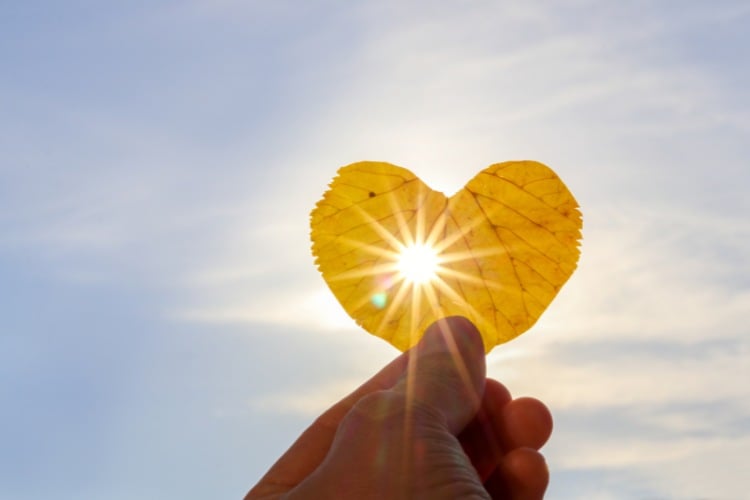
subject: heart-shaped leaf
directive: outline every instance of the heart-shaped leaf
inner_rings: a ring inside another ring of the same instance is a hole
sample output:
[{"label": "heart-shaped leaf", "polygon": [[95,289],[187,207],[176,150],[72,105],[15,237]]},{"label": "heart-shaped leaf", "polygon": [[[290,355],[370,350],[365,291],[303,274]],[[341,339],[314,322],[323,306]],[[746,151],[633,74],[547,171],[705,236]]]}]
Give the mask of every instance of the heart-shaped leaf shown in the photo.
[{"label": "heart-shaped leaf", "polygon": [[485,169],[449,199],[428,187],[407,169],[380,162],[361,162],[342,167],[311,214],[312,251],[321,274],[338,300],[359,325],[404,351],[418,342],[426,327],[441,316],[462,315],[474,322],[482,333],[486,351],[529,330],[573,272],[578,262],[582,220],[576,200],[555,173],[543,164],[531,161],[497,163]]}]

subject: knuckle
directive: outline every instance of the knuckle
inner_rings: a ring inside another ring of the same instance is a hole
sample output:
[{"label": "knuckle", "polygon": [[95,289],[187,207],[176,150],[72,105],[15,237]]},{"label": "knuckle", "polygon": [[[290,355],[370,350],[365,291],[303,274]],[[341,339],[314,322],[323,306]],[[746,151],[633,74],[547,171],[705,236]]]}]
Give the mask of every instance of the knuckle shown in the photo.
[{"label": "knuckle", "polygon": [[369,394],[360,399],[352,408],[350,415],[355,418],[375,421],[375,422],[387,420],[404,415],[406,408],[406,400],[403,394],[389,390],[381,390]]}]

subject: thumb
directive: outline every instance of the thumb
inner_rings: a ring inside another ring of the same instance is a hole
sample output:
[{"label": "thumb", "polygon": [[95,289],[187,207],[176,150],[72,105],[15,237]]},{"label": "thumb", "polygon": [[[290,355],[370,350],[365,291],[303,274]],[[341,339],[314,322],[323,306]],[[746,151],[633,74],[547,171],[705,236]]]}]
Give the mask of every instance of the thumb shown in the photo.
[{"label": "thumb", "polygon": [[407,401],[426,405],[436,410],[444,416],[448,430],[455,435],[459,433],[475,415],[480,408],[486,377],[485,355],[482,338],[475,326],[466,318],[454,316],[435,321],[426,331],[422,339],[409,353],[407,369],[402,377],[393,388],[394,391],[404,393]]}]

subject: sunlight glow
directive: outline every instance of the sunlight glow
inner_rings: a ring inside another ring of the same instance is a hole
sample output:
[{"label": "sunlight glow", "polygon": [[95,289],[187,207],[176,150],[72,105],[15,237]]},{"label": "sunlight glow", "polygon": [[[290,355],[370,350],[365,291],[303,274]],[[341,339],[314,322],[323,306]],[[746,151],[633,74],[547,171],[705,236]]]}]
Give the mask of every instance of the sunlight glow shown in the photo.
[{"label": "sunlight glow", "polygon": [[439,262],[437,252],[432,246],[423,244],[415,244],[405,247],[400,253],[397,265],[397,268],[405,280],[418,284],[426,284],[433,280],[436,276]]},{"label": "sunlight glow", "polygon": [[[449,219],[444,212],[428,218],[426,212],[418,211],[414,217],[407,219],[406,212],[394,196],[386,196],[396,222],[388,227],[358,205],[351,207],[367,226],[386,244],[368,243],[343,235],[338,238],[338,242],[373,258],[369,266],[354,266],[331,277],[330,282],[358,280],[370,280],[370,290],[358,296],[350,307],[355,313],[367,308],[374,308],[381,312],[374,334],[387,339],[387,331],[396,323],[403,322],[410,325],[410,339],[406,344],[410,346],[415,344],[428,324],[424,318],[437,318],[447,316],[444,303],[463,309],[464,315],[475,321],[481,320],[481,314],[464,297],[465,290],[454,289],[460,284],[468,287],[499,288],[500,284],[486,277],[477,277],[456,268],[454,264],[484,256],[504,253],[503,248],[469,249],[457,242],[483,221],[482,216],[463,222],[460,228],[449,224]],[[403,304],[408,304],[409,313],[403,318]]]}]

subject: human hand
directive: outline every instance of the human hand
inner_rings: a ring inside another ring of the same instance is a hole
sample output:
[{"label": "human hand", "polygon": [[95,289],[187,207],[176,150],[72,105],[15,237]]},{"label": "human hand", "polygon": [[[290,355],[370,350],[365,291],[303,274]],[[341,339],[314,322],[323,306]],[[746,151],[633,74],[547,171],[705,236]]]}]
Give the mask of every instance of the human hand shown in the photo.
[{"label": "human hand", "polygon": [[542,499],[548,482],[548,471],[543,457],[537,450],[547,441],[552,429],[552,418],[542,402],[529,398],[512,399],[507,389],[497,381],[486,378],[484,352],[481,338],[475,327],[466,318],[450,317],[436,322],[428,328],[419,344],[394,360],[359,388],[321,415],[248,493],[245,499],[436,499]]}]

